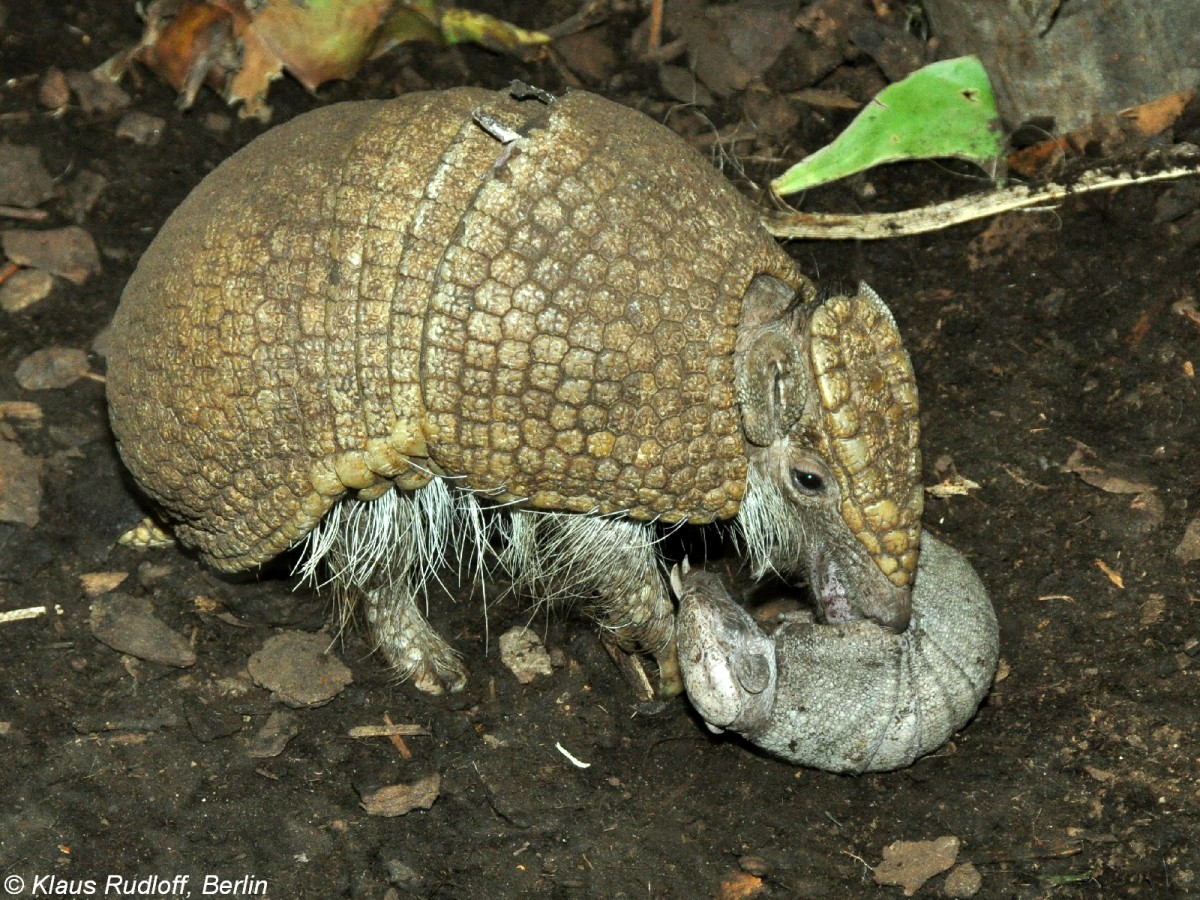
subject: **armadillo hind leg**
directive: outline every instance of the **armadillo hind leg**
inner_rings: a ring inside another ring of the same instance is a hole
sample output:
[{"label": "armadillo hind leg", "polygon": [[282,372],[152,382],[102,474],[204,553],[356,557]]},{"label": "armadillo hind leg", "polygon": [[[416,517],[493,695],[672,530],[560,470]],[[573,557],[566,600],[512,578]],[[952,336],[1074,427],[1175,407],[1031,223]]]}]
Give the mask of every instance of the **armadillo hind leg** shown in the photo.
[{"label": "armadillo hind leg", "polygon": [[659,693],[668,697],[683,691],[675,643],[672,606],[656,555],[657,532],[653,526],[628,520],[575,514],[524,510],[514,511],[509,520],[509,533],[500,563],[512,574],[515,588],[546,603],[582,603],[628,652],[636,650],[652,654],[659,666]]},{"label": "armadillo hind leg", "polygon": [[438,582],[437,571],[445,564],[448,549],[453,547],[461,499],[452,494],[441,479],[415,491],[391,490],[369,503],[347,498],[335,506],[309,537],[300,569],[309,578],[332,585],[340,619],[344,622],[361,612],[377,649],[402,680],[410,680],[418,689],[435,694],[462,689],[468,675],[457,653],[432,628],[419,607],[426,601],[427,585]]}]

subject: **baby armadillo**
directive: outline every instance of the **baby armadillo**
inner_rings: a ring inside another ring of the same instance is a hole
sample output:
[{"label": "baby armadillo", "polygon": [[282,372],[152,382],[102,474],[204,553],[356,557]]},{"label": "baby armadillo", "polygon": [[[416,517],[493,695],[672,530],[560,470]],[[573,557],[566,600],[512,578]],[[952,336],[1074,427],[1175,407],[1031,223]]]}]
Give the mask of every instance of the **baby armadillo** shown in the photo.
[{"label": "baby armadillo", "polygon": [[466,88],[321,108],[264,134],[210,173],[169,219],[137,265],[116,312],[107,371],[111,420],[125,463],[186,544],[224,572],[252,568],[307,539],[306,572],[325,562],[340,593],[361,610],[385,659],[427,691],[461,687],[466,674],[455,652],[429,627],[417,605],[441,561],[464,546],[491,554],[533,595],[583,599],[622,644],[656,654],[666,683],[675,683],[672,604],[655,548],[663,526],[737,518],[756,572],[809,573],[831,621],[868,617],[900,631],[907,625],[921,514],[916,388],[892,315],[870,289],[822,297],[759,225],[755,208],[679,138],[644,115],[581,91],[559,99],[516,85],[510,93]]},{"label": "baby armadillo", "polygon": [[673,569],[672,584],[680,600],[677,627],[679,662],[689,699],[712,731],[733,730],[761,748],[794,763],[837,772],[885,771],[905,766],[939,747],[971,718],[990,686],[997,667],[999,649],[997,620],[983,585],[964,557],[926,532],[913,590],[911,626],[899,636],[867,620],[836,626],[814,623],[806,613],[785,614],[783,623],[768,636],[730,596],[720,577],[700,569]]}]

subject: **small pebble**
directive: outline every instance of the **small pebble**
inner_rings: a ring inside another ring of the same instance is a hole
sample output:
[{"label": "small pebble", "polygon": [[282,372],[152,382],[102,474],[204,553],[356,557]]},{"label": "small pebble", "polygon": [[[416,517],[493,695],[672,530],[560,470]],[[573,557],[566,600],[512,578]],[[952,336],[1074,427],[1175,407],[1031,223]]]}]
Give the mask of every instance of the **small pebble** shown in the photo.
[{"label": "small pebble", "polygon": [[959,900],[968,900],[976,895],[982,887],[982,876],[976,867],[969,861],[955,867],[948,875],[945,884],[945,892],[947,896]]}]

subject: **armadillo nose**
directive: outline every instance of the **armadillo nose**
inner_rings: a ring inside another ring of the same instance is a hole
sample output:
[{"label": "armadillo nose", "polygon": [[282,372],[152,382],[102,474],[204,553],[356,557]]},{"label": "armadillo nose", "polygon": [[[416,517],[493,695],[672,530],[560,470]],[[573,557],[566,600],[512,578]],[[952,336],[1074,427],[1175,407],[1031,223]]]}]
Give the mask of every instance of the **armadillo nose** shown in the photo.
[{"label": "armadillo nose", "polygon": [[885,596],[881,598],[877,608],[867,613],[868,617],[897,634],[903,633],[909,626],[912,612],[911,591],[910,586],[900,587],[892,585]]}]

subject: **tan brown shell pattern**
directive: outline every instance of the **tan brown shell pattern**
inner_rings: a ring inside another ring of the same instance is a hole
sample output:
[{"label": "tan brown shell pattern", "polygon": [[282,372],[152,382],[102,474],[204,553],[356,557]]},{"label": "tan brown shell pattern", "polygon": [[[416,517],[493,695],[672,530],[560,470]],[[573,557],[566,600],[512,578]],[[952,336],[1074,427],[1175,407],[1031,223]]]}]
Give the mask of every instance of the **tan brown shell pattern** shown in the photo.
[{"label": "tan brown shell pattern", "polygon": [[[914,375],[895,322],[881,301],[863,284],[855,297],[834,297],[816,308],[810,321],[810,350],[821,407],[821,427],[814,431],[842,489],[841,514],[851,530],[866,547],[889,580],[900,588],[911,584],[915,574],[920,543],[923,496],[920,479],[912,474],[920,472],[918,401]],[[896,493],[901,485],[909,485],[908,494]]]},{"label": "tan brown shell pattern", "polygon": [[[440,473],[502,501],[522,500],[535,507],[703,522],[734,515],[745,488],[746,460],[733,392],[732,350],[745,287],[762,272],[799,286],[805,280],[759,225],[754,209],[676,135],[636,112],[585,93],[573,93],[549,106],[476,88],[326,107],[264,134],[209,175],[166,223],[127,285],[114,324],[107,379],[112,423],[128,468],[173,521],[177,535],[219,569],[232,571],[262,563],[302,537],[347,490],[369,499],[396,484],[415,489]],[[485,131],[476,118],[503,126]]]}]

